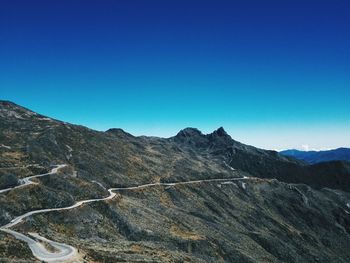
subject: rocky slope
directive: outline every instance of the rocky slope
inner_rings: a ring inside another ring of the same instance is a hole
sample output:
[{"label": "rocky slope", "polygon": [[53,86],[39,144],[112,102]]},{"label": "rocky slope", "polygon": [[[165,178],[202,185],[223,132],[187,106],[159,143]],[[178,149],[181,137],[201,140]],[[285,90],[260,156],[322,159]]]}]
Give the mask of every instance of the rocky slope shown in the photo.
[{"label": "rocky slope", "polygon": [[[105,132],[99,132],[80,126],[69,124],[40,115],[10,102],[2,101],[0,105],[0,182],[6,187],[16,184],[19,178],[48,171],[51,165],[64,163],[69,166],[57,174],[37,179],[39,184],[16,189],[0,195],[0,225],[4,225],[16,216],[35,209],[69,206],[78,200],[108,196],[106,188],[130,186],[154,182],[171,182],[215,178],[227,178],[249,176],[251,180],[228,182],[211,182],[169,187],[159,186],[135,190],[121,191],[111,200],[85,205],[72,210],[53,212],[32,216],[16,227],[19,232],[36,232],[50,239],[75,246],[86,262],[347,262],[350,252],[350,172],[346,163],[332,163],[316,166],[309,166],[292,158],[280,155],[276,152],[259,149],[236,142],[221,128],[206,136],[194,128],[184,129],[172,138],[135,137],[119,129],[112,129]],[[26,262],[35,260],[25,244],[0,231],[0,260],[7,262]],[[22,253],[16,253],[20,247]]]}]

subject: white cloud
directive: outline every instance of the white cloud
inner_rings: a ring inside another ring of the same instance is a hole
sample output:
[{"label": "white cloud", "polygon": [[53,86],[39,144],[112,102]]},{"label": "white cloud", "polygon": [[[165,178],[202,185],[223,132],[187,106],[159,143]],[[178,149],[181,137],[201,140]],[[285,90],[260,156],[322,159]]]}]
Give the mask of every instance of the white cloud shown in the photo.
[{"label": "white cloud", "polygon": [[310,148],[308,144],[303,144],[302,146],[301,144],[301,149],[304,151],[309,151]]},{"label": "white cloud", "polygon": [[336,149],[337,148],[325,148],[327,147],[322,148],[318,148],[310,147],[310,145],[308,144],[302,144],[301,147],[298,148],[298,150],[307,151],[324,151]]}]

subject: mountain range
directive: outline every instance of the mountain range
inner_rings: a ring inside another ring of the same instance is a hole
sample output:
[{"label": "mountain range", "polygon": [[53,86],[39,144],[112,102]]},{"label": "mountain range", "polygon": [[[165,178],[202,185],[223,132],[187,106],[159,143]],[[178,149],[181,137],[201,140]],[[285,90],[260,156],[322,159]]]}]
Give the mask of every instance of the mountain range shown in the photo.
[{"label": "mountain range", "polygon": [[281,151],[280,154],[287,156],[293,157],[300,160],[304,161],[310,164],[314,164],[322,162],[335,161],[350,161],[350,148],[338,148],[336,149],[331,150],[315,151],[302,151],[294,149]]},{"label": "mountain range", "polygon": [[243,144],[232,139],[222,127],[209,134],[204,134],[196,128],[185,128],[176,135],[169,138],[134,136],[120,129],[115,128],[102,132],[57,120],[42,115],[8,101],[0,101],[0,227],[0,262],[35,262],[39,260],[37,252],[18,236],[24,235],[41,244],[48,255],[58,254],[56,244],[47,240],[55,241],[65,245],[75,255],[71,258],[65,257],[64,262],[348,262],[350,255],[350,164],[345,161],[333,161],[310,165],[293,157]]}]

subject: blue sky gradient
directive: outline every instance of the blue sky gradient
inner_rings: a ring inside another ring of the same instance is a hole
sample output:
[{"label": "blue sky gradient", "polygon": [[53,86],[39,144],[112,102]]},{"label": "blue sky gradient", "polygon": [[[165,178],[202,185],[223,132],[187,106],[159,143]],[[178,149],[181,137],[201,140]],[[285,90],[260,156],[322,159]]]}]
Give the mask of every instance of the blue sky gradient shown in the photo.
[{"label": "blue sky gradient", "polygon": [[2,0],[0,12],[0,98],[10,100],[44,114],[63,120],[102,130],[112,127],[120,127],[136,135],[172,136],[180,129],[189,126],[208,132],[222,125],[235,139],[264,148],[277,149],[306,147],[319,149],[350,146],[350,33],[350,3],[346,1],[248,1],[137,1],[87,0],[33,1]]}]

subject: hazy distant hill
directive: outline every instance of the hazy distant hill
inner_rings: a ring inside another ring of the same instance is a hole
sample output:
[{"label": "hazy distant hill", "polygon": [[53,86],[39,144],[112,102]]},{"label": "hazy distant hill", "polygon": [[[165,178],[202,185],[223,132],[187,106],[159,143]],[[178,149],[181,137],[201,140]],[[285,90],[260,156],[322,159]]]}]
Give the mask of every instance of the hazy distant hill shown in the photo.
[{"label": "hazy distant hill", "polygon": [[300,160],[304,161],[310,164],[313,164],[328,161],[350,161],[350,148],[338,148],[338,149],[322,151],[304,151],[294,150],[296,149],[281,151],[280,154],[287,156],[293,157]]}]

